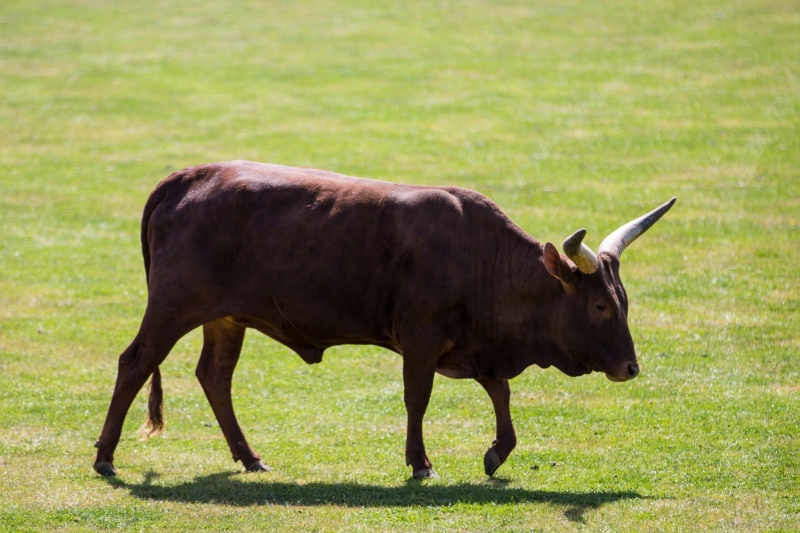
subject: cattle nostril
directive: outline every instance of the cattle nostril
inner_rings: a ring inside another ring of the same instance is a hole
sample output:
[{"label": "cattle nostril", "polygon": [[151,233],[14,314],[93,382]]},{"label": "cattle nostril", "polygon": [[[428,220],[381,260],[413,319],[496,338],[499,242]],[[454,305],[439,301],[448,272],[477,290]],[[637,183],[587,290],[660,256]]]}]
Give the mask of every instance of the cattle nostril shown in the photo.
[{"label": "cattle nostril", "polygon": [[639,369],[638,364],[633,363],[635,364],[630,364],[628,367],[628,374],[631,379],[636,377],[639,373]]}]

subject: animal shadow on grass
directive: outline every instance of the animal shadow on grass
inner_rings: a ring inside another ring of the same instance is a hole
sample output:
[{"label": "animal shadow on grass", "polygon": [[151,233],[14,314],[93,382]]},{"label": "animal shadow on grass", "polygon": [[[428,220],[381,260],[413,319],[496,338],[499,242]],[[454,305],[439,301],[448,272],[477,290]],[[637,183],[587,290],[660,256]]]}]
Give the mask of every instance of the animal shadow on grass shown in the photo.
[{"label": "animal shadow on grass", "polygon": [[403,486],[390,487],[352,483],[295,483],[264,481],[244,481],[239,473],[226,472],[197,477],[193,480],[175,485],[163,485],[152,483],[159,475],[148,471],[141,483],[127,483],[118,478],[105,478],[113,487],[126,489],[134,497],[146,500],[220,504],[238,506],[247,506],[272,504],[291,506],[334,505],[348,507],[430,507],[447,506],[460,503],[483,504],[546,503],[565,506],[564,516],[571,521],[583,523],[585,511],[597,509],[605,504],[630,499],[645,498],[635,492],[625,491],[571,492],[531,490],[507,487],[508,481],[496,478],[481,482],[452,485],[424,484],[417,481],[409,481]]}]

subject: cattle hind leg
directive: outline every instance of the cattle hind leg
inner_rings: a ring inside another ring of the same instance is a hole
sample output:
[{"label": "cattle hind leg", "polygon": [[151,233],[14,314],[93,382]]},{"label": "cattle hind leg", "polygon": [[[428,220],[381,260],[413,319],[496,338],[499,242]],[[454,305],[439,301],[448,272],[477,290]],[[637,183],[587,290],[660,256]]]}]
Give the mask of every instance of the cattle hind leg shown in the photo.
[{"label": "cattle hind leg", "polygon": [[245,328],[234,323],[227,318],[208,323],[203,326],[204,343],[196,371],[197,376],[210,404],[230,449],[234,461],[241,461],[248,472],[270,471],[269,467],[262,462],[260,457],[249,445],[236,419],[233,408],[231,394],[231,385],[233,373],[239,358],[245,332]]},{"label": "cattle hind leg", "polygon": [[477,379],[490,396],[496,414],[496,437],[491,446],[484,455],[484,463],[485,473],[491,477],[505,461],[516,445],[516,437],[511,418],[509,405],[510,399],[510,388],[507,379],[491,378],[489,379]]},{"label": "cattle hind leg", "polygon": [[173,324],[162,322],[158,328],[151,325],[159,321],[150,320],[146,315],[139,332],[133,341],[120,356],[116,383],[104,425],[96,444],[97,452],[94,468],[102,476],[112,476],[118,474],[113,465],[114,452],[119,441],[124,421],[130,406],[148,378],[155,373],[177,340],[192,327],[182,328]]}]

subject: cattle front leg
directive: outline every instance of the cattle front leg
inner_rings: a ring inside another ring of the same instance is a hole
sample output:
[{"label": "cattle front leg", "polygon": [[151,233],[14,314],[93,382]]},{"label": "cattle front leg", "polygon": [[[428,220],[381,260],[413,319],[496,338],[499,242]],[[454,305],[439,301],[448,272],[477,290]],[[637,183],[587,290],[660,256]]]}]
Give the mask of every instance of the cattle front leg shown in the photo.
[{"label": "cattle front leg", "polygon": [[408,417],[406,448],[406,464],[412,466],[414,479],[438,478],[431,463],[426,454],[423,438],[423,419],[430,399],[438,357],[438,353],[427,353],[421,350],[403,349],[403,358],[404,400]]},{"label": "cattle front leg", "polygon": [[491,379],[477,379],[490,396],[496,414],[496,437],[491,446],[484,456],[484,463],[485,473],[490,477],[503,464],[516,445],[516,437],[511,418],[509,405],[510,399],[510,388],[507,379],[489,378]]},{"label": "cattle front leg", "polygon": [[260,456],[249,446],[235,416],[232,403],[231,390],[232,376],[239,358],[246,329],[226,319],[222,319],[203,325],[204,343],[196,371],[196,375],[207,397],[229,447],[234,461],[241,461],[248,472],[268,471],[272,470],[262,462]]}]

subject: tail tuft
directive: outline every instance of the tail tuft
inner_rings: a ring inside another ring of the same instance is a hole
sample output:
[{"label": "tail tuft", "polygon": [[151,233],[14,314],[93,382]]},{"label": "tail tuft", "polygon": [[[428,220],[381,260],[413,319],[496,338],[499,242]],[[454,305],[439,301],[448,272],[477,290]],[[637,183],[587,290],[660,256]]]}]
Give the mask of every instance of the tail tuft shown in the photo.
[{"label": "tail tuft", "polygon": [[139,430],[140,437],[144,440],[154,436],[157,436],[163,433],[165,424],[163,413],[163,392],[161,382],[161,377],[159,368],[157,367],[152,375],[149,388],[148,411],[147,419],[144,424]]}]

